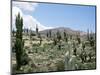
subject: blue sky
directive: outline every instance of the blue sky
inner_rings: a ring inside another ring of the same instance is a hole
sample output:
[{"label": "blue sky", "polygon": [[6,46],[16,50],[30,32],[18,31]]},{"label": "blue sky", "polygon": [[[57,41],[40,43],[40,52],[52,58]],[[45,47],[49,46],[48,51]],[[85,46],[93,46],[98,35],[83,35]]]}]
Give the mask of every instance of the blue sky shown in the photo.
[{"label": "blue sky", "polygon": [[87,31],[88,28],[94,32],[95,30],[95,7],[91,6],[83,6],[71,5],[67,5],[51,4],[39,4],[39,5],[35,11],[32,16],[34,16],[38,21],[44,25],[48,26],[57,27],[67,27],[77,30]]},{"label": "blue sky", "polygon": [[58,4],[42,3],[38,3],[38,4],[35,8],[34,12],[26,10],[21,9],[23,10],[21,11],[25,14],[31,15],[33,17],[40,23],[44,26],[47,27],[54,27],[52,28],[57,27],[67,27],[75,30],[79,30],[84,31],[86,32],[88,28],[90,31],[96,32],[95,31],[95,15],[96,11],[94,10],[96,10],[95,6],[86,6],[74,5],[62,4]]}]

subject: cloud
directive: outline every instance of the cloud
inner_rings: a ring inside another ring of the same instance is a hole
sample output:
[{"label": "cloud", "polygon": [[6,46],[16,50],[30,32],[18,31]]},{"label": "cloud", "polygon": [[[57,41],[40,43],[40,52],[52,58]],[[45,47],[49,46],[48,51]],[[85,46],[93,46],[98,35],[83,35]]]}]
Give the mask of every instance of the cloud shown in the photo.
[{"label": "cloud", "polygon": [[48,28],[38,22],[37,20],[30,15],[24,15],[24,27],[30,29],[35,30],[36,29],[36,25],[38,25],[38,27],[39,31],[47,29]]},{"label": "cloud", "polygon": [[22,12],[19,8],[14,6],[13,8],[12,6],[12,29],[16,29],[15,24],[15,20],[18,13],[20,13],[20,14],[23,18],[23,13]]},{"label": "cloud", "polygon": [[36,25],[38,25],[39,32],[40,31],[47,29],[51,29],[53,27],[47,27],[44,25],[43,25],[32,16],[28,14],[26,14],[22,11],[25,10],[29,11],[34,12],[37,5],[38,4],[33,4],[26,2],[13,2],[12,13],[12,29],[15,29],[16,30],[15,24],[16,14],[17,16],[19,12],[22,18],[23,16],[23,28],[26,28],[34,30],[36,29]]},{"label": "cloud", "polygon": [[15,22],[16,16],[19,12],[22,18],[23,16],[23,28],[26,28],[34,30],[36,29],[36,25],[38,25],[39,32],[40,31],[47,29],[51,29],[53,27],[47,27],[43,25],[39,22],[33,17],[30,15],[24,14],[21,9],[15,6],[13,6],[12,9],[12,29],[15,29],[16,31]]},{"label": "cloud", "polygon": [[26,2],[13,2],[13,6],[15,6],[25,11],[29,11],[33,12],[38,5],[38,3],[34,3]]}]

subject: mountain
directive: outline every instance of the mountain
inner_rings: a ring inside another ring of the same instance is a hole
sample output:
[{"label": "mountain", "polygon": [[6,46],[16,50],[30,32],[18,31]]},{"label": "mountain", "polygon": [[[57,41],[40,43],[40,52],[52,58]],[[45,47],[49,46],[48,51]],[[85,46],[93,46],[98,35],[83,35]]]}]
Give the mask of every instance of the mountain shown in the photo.
[{"label": "mountain", "polygon": [[39,33],[45,35],[50,31],[51,31],[51,34],[52,36],[57,33],[58,30],[61,34],[61,36],[64,32],[65,30],[66,34],[75,35],[79,33],[80,33],[81,36],[86,35],[86,32],[75,30],[70,29],[70,28],[63,27],[59,27],[57,28],[49,29],[41,31],[39,31]]}]

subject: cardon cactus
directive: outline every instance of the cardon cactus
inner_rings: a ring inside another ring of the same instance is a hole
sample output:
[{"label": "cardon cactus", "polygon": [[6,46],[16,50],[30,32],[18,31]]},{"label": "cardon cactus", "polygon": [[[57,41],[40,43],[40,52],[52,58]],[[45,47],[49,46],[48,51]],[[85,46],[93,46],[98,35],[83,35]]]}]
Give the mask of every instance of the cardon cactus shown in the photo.
[{"label": "cardon cactus", "polygon": [[65,55],[65,70],[69,70],[69,64],[70,54],[68,50]]},{"label": "cardon cactus", "polygon": [[76,56],[72,55],[70,58],[69,62],[68,66],[69,64],[69,70],[74,70],[78,69],[77,60]]},{"label": "cardon cactus", "polygon": [[65,55],[65,70],[73,70],[78,69],[77,60],[76,56],[74,55],[70,55],[69,51],[67,51],[67,53]]}]

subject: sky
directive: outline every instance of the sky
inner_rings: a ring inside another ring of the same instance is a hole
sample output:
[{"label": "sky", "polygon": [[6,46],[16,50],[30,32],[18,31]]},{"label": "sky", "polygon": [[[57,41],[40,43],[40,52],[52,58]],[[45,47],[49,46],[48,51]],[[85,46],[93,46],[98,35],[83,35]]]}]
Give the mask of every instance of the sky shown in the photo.
[{"label": "sky", "polygon": [[24,28],[28,28],[34,30],[35,30],[36,26],[37,25],[38,25],[39,31],[47,29],[51,29],[57,27],[63,27],[70,28],[74,30],[78,30],[86,32],[87,30],[88,29],[93,32],[95,32],[95,19],[96,7],[94,6],[84,6],[76,5],[62,4],[46,3],[39,3],[27,2],[23,2],[13,1],[12,4],[12,28],[15,28],[15,21],[16,15],[17,15],[19,11],[20,13],[23,18],[23,20]]}]

